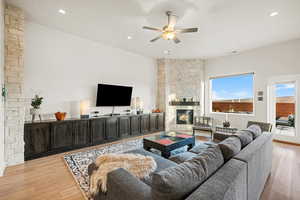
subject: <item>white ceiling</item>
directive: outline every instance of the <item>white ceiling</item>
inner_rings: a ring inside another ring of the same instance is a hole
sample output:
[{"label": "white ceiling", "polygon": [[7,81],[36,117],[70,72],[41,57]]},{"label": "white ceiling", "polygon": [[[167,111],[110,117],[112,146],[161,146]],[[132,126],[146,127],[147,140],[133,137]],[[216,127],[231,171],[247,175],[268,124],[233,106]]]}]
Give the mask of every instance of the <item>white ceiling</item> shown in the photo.
[{"label": "white ceiling", "polygon": [[[54,28],[86,38],[147,56],[154,57],[164,57],[164,50],[170,50],[171,54],[168,57],[181,58],[206,58],[226,55],[235,50],[242,51],[296,38],[300,38],[300,0],[8,0],[8,2],[18,6],[25,10],[27,19],[49,27]],[[143,25],[158,27],[163,27],[166,23],[166,17],[164,13],[168,10],[174,11],[179,16],[178,27],[184,28],[199,27],[199,32],[180,35],[182,43],[176,44],[171,41],[159,40],[153,44],[148,41],[157,36],[157,32],[147,31],[142,29]],[[67,11],[66,16],[58,13],[59,8]],[[275,11],[280,14],[274,17],[269,17],[270,13]],[[131,40],[127,40],[127,36],[132,36]]]}]

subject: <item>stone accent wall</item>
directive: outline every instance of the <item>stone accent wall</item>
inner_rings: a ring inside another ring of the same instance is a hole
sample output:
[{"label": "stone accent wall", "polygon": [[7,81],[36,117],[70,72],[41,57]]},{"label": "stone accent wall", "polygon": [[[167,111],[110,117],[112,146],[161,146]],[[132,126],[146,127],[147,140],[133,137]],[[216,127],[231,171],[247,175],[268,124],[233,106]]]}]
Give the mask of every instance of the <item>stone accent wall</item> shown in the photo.
[{"label": "stone accent wall", "polygon": [[24,65],[24,14],[22,10],[16,7],[10,5],[6,5],[5,8],[5,67],[4,71],[5,75],[5,85],[7,89],[7,97],[5,105],[5,159],[7,165],[13,165],[18,164],[24,162],[24,141],[23,137],[24,133],[24,129],[25,111],[26,101],[23,95],[23,87]]},{"label": "stone accent wall", "polygon": [[158,59],[157,62],[157,94],[156,107],[162,111],[164,112],[166,111],[166,107],[165,103],[167,101],[165,100],[166,96],[166,82],[165,63],[165,59]]},{"label": "stone accent wall", "polygon": [[[204,111],[204,61],[200,59],[158,59],[157,62],[158,71],[157,102],[157,107],[166,112],[166,130],[189,130],[193,127],[190,125],[176,125],[176,109],[194,109],[194,116],[201,115]],[[193,97],[195,101],[200,101],[201,105],[199,106],[170,106],[169,103],[172,100],[176,98],[190,98]]]},{"label": "stone accent wall", "polygon": [[[0,0],[0,79],[1,89],[4,85],[4,1],[2,0]],[[4,171],[5,166],[4,145],[4,99],[1,95],[0,100],[0,176],[2,176]]]}]

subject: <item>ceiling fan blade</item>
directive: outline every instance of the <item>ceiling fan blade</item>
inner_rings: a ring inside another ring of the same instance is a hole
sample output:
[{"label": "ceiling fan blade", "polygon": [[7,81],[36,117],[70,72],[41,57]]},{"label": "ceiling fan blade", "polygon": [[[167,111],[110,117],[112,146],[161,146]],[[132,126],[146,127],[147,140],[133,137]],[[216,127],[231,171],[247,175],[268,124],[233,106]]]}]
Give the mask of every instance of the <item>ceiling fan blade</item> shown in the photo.
[{"label": "ceiling fan blade", "polygon": [[143,26],[143,30],[144,29],[150,30],[157,31],[161,32],[162,30],[157,28],[145,26]]},{"label": "ceiling fan blade", "polygon": [[177,44],[181,42],[177,37],[174,37],[173,41]]},{"label": "ceiling fan blade", "polygon": [[156,37],[154,39],[150,40],[150,42],[154,42],[162,37],[160,36]]},{"label": "ceiling fan blade", "polygon": [[185,29],[179,29],[175,31],[178,33],[187,33],[198,32],[198,28],[187,28]]},{"label": "ceiling fan blade", "polygon": [[171,13],[173,12],[169,11],[166,13],[168,17],[168,23],[167,27],[170,29],[174,29],[175,26],[177,21],[177,16]]}]

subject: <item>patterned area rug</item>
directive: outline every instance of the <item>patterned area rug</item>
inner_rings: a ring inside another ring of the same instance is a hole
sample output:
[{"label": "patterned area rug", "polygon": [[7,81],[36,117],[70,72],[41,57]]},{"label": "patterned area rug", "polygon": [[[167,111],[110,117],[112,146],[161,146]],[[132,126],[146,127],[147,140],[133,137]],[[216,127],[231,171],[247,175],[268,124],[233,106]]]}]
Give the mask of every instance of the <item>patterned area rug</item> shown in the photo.
[{"label": "patterned area rug", "polygon": [[[88,165],[95,161],[98,156],[108,153],[120,153],[140,148],[143,148],[143,139],[135,139],[129,140],[124,142],[111,144],[106,146],[95,149],[79,152],[67,154],[63,157],[70,171],[78,184],[84,195],[86,200],[90,199],[88,198],[89,188],[89,184]],[[186,150],[187,147],[182,147],[171,152],[172,155],[180,153]],[[152,150],[153,153],[160,154],[159,151]],[[196,145],[202,142],[196,140]]]},{"label": "patterned area rug", "polygon": [[143,146],[143,140],[141,139],[136,139],[120,143],[116,143],[99,148],[75,153],[68,154],[64,156],[64,159],[72,174],[75,179],[79,185],[86,199],[88,199],[89,183],[88,169],[88,165],[95,161],[96,158],[101,155],[109,153],[120,153],[140,148],[144,147]]}]

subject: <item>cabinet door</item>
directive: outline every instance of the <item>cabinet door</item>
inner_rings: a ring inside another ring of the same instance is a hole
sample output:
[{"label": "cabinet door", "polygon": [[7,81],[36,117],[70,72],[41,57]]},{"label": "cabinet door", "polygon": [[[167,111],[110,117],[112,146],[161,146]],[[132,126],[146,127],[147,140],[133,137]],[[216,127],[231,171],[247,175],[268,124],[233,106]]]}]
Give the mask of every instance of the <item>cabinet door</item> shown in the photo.
[{"label": "cabinet door", "polygon": [[114,140],[119,138],[118,127],[118,117],[108,117],[110,118],[106,118],[106,138],[109,140]]},{"label": "cabinet door", "polygon": [[141,133],[145,134],[146,133],[150,132],[149,127],[149,123],[150,119],[149,117],[151,116],[147,115],[142,115],[141,118]]},{"label": "cabinet door", "polygon": [[159,131],[163,131],[165,128],[165,122],[164,113],[159,113],[158,116],[158,122],[157,120],[158,124],[158,129]]},{"label": "cabinet door", "polygon": [[158,130],[158,122],[157,124],[158,119],[158,115],[156,114],[150,114],[150,131],[152,131],[153,132]]},{"label": "cabinet door", "polygon": [[126,137],[130,136],[130,117],[128,116],[123,116],[119,118],[119,133],[120,137]]},{"label": "cabinet door", "polygon": [[33,156],[40,153],[44,153],[48,151],[49,151],[50,145],[50,125],[45,123],[45,124],[40,123],[42,124],[31,124],[25,125],[24,135],[25,149],[24,155],[26,160],[32,156]]},{"label": "cabinet door", "polygon": [[138,116],[132,116],[130,117],[131,131],[131,135],[136,136],[140,135],[141,133],[141,128],[140,117]]},{"label": "cabinet door", "polygon": [[105,135],[105,124],[106,120],[103,118],[101,119],[92,119],[90,123],[91,129],[91,140],[92,144],[98,144],[102,143],[106,140]]},{"label": "cabinet door", "polygon": [[72,148],[73,144],[73,123],[70,121],[62,121],[60,122],[56,122],[51,124],[51,149],[55,150],[60,149],[67,149]]},{"label": "cabinet door", "polygon": [[90,133],[89,124],[89,120],[78,120],[73,122],[74,146],[85,146],[90,144]]}]

